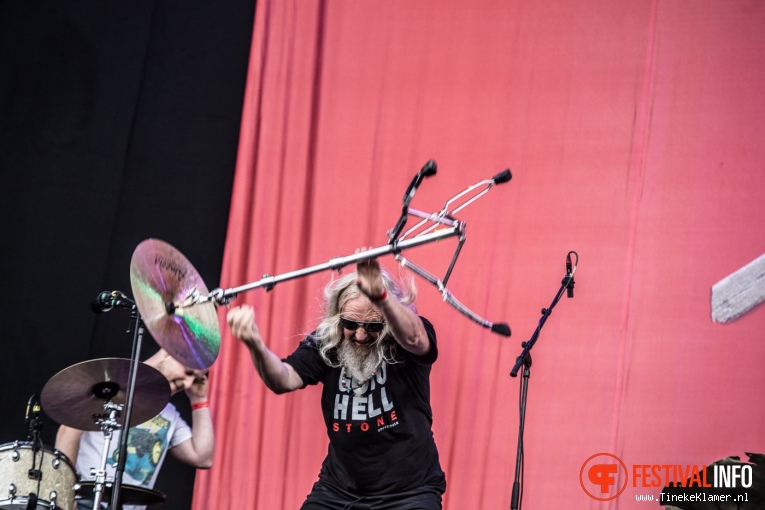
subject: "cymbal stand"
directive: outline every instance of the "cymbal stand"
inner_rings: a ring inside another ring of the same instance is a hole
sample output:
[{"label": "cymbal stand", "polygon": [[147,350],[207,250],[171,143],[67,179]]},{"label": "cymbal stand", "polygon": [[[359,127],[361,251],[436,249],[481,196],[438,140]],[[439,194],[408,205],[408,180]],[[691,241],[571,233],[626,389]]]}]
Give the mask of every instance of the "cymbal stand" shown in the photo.
[{"label": "cymbal stand", "polygon": [[528,382],[530,375],[530,369],[532,362],[530,352],[538,339],[542,328],[565,291],[570,290],[568,297],[573,297],[574,274],[578,263],[578,255],[576,255],[576,264],[571,271],[570,266],[570,256],[577,253],[572,251],[567,256],[567,273],[561,282],[561,286],[549,307],[541,309],[542,315],[536,328],[529,341],[521,343],[523,350],[510,373],[510,377],[516,377],[520,367],[524,367],[520,396],[519,428],[515,474],[511,497],[511,510],[519,510],[522,501],[523,485],[522,477],[523,469],[523,441],[525,426],[526,405],[528,390]]},{"label": "cymbal stand", "polygon": [[[336,257],[325,263],[275,276],[266,274],[259,281],[229,289],[216,288],[204,297],[196,288],[180,303],[167,303],[169,312],[214,300],[219,305],[228,305],[239,293],[262,287],[269,291],[273,289],[276,284],[326,270],[339,270],[347,265],[393,253],[397,261],[437,287],[445,301],[472,320],[495,333],[510,337],[510,327],[505,323],[494,323],[482,318],[470,310],[456,299],[445,286],[456,262],[465,239],[465,223],[450,216],[479,198],[494,186],[509,181],[512,177],[509,169],[504,170],[490,179],[482,180],[448,200],[440,212],[432,214],[428,214],[409,208],[412,198],[423,179],[436,174],[436,164],[431,159],[414,178],[404,194],[402,212],[396,225],[388,233],[388,244],[343,257]],[[457,236],[458,244],[443,279],[439,279],[400,255],[403,250]],[[410,215],[422,218],[420,222],[401,235]],[[428,222],[433,222],[432,226],[416,234],[410,239],[404,238],[419,229]],[[448,209],[454,202],[467,197],[467,201],[452,211]],[[479,193],[474,191],[483,188]]]},{"label": "cymbal stand", "polygon": [[104,408],[108,415],[107,419],[99,418],[95,423],[99,425],[104,434],[104,443],[102,453],[101,462],[98,469],[92,467],[90,475],[95,477],[94,492],[94,497],[93,510],[99,510],[102,501],[104,489],[107,483],[111,481],[107,476],[106,466],[108,461],[109,452],[113,431],[120,429],[121,425],[117,420],[123,408],[123,404],[114,404],[110,399],[104,402]]}]

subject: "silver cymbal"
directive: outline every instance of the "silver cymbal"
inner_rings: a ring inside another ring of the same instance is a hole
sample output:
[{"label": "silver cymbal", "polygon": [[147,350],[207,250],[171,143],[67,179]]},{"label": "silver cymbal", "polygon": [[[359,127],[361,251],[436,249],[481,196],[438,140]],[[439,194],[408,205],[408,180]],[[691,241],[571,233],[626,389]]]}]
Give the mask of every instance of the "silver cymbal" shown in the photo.
[{"label": "silver cymbal", "polygon": [[[108,417],[108,412],[103,407],[106,400],[116,404],[126,404],[131,359],[118,358],[103,358],[78,363],[62,370],[53,376],[46,384],[41,394],[41,407],[50,418],[58,423],[82,430],[101,430],[96,419]],[[136,374],[136,380],[131,419],[131,424],[136,425],[144,422],[159,414],[169,401],[171,394],[170,382],[155,368],[140,362]],[[124,426],[124,412],[117,421]]]},{"label": "silver cymbal", "polygon": [[180,252],[170,245],[157,239],[148,239],[139,244],[132,257],[130,271],[131,283],[135,301],[144,323],[156,341],[174,358],[191,369],[205,369],[210,367],[217,358],[220,347],[220,329],[215,305],[212,301],[188,306],[182,306],[194,291],[206,296],[209,291],[193,266]]}]

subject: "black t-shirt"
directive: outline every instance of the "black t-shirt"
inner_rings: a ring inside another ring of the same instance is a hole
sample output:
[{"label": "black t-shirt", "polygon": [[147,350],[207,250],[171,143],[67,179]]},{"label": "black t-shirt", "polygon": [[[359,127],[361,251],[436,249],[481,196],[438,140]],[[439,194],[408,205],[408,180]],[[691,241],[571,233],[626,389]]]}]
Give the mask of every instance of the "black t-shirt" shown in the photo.
[{"label": "black t-shirt", "polygon": [[320,480],[361,495],[397,493],[428,485],[443,489],[445,482],[431,428],[432,418],[429,377],[432,363],[437,359],[436,335],[433,326],[427,319],[421,318],[431,344],[430,352],[424,356],[416,356],[398,346],[396,363],[383,363],[374,376],[362,387],[354,390],[350,379],[341,380],[341,369],[328,366],[321,357],[313,337],[309,335],[285,361],[293,367],[306,385],[324,384],[321,403],[329,440],[329,448],[319,476]]}]

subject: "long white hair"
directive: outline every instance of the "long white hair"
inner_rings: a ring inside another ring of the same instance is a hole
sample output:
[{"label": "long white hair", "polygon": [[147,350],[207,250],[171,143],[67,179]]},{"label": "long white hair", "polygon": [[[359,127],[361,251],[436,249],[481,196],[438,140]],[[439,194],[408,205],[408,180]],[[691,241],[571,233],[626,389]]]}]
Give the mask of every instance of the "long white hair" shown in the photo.
[{"label": "long white hair", "polygon": [[[356,283],[357,274],[355,271],[331,282],[325,287],[322,319],[314,334],[321,356],[328,365],[334,367],[339,367],[340,363],[329,354],[339,347],[343,339],[342,328],[339,321],[342,310],[347,302],[363,295]],[[396,282],[387,270],[381,268],[383,284],[390,298],[397,299],[403,304],[416,313],[414,302],[416,298],[416,287],[410,274],[403,284]],[[396,363],[396,341],[391,335],[387,323],[374,345],[378,364],[384,360],[389,364]]]}]

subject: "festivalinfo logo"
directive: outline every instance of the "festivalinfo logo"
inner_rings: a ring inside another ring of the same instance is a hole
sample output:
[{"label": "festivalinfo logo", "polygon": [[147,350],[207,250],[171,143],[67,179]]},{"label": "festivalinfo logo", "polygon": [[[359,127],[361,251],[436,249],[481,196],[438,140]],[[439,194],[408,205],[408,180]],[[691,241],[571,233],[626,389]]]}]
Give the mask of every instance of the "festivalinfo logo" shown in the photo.
[{"label": "festivalinfo logo", "polygon": [[[706,465],[644,464],[632,464],[629,468],[618,456],[608,453],[599,453],[590,457],[584,462],[580,471],[580,484],[587,495],[596,500],[609,501],[619,497],[630,483],[633,488],[644,489],[669,488],[667,492],[663,491],[655,500],[664,502],[681,501],[746,501],[730,494],[724,494],[713,489],[722,489],[751,488],[753,481],[753,473],[752,466],[747,464],[720,465],[713,463],[711,472]],[[689,493],[690,488],[701,492]],[[680,494],[676,490],[685,490]]]}]

